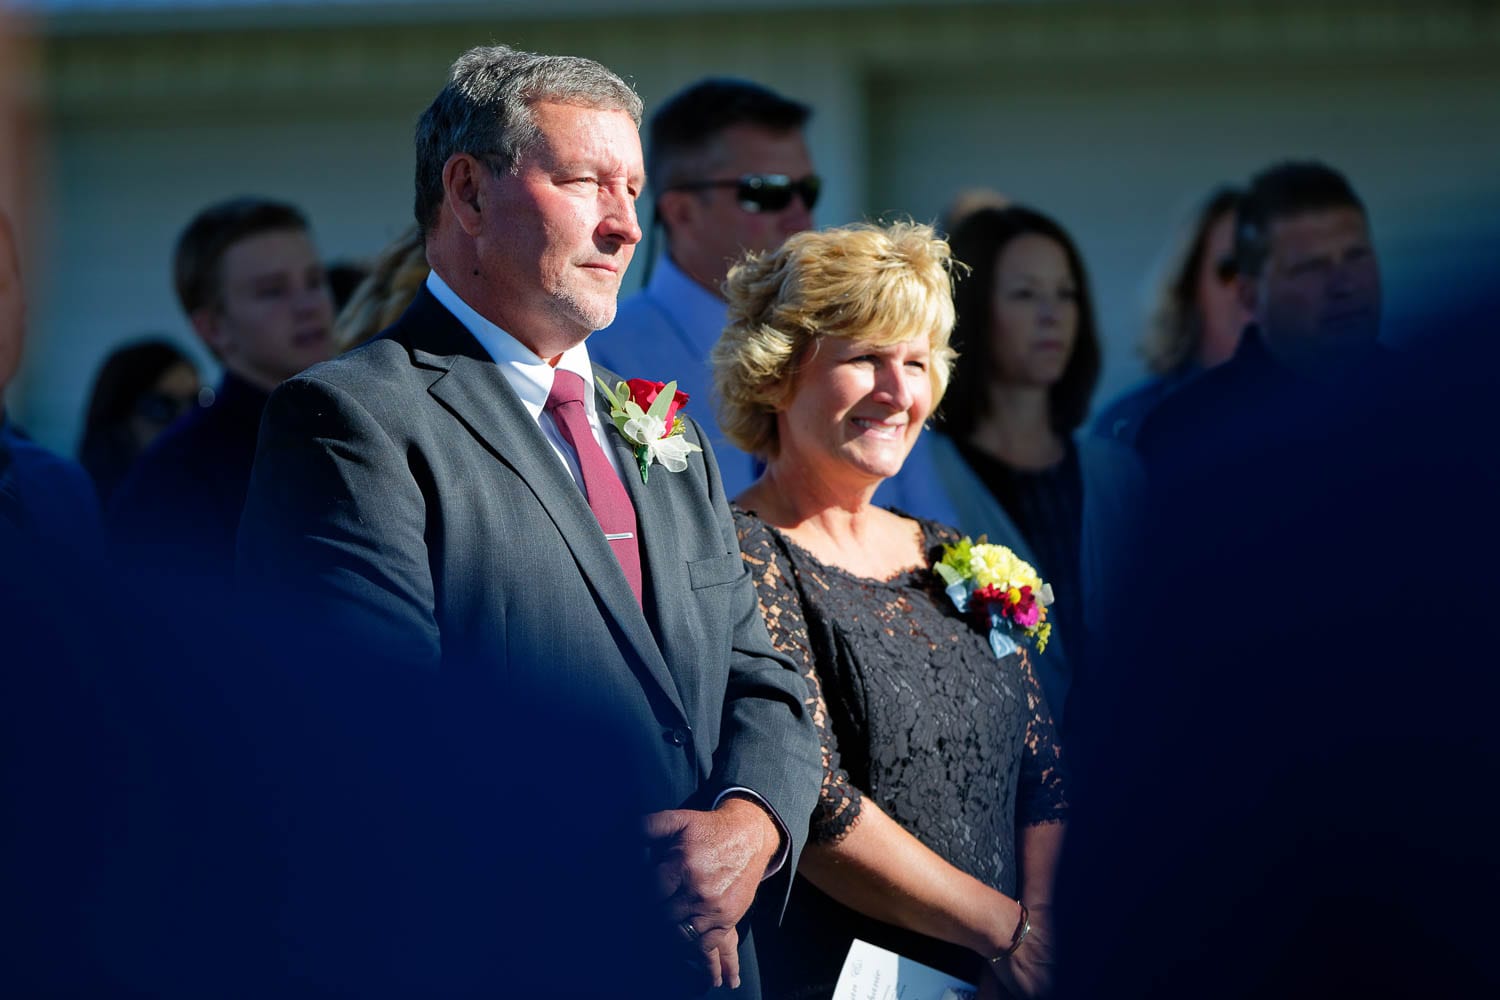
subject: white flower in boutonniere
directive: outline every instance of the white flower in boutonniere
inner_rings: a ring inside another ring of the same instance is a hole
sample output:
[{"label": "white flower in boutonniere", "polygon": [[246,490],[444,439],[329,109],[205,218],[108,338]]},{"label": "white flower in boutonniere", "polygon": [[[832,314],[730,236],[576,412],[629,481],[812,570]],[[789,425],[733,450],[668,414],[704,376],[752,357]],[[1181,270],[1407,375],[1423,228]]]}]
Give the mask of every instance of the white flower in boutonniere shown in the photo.
[{"label": "white flower in boutonniere", "polygon": [[600,378],[597,383],[610,403],[610,415],[617,429],[633,447],[643,483],[647,482],[649,466],[655,460],[674,473],[686,470],[689,454],[703,450],[684,438],[686,426],[678,412],[688,403],[688,395],[676,389],[677,382],[663,383],[642,379],[619,382],[613,390]]}]

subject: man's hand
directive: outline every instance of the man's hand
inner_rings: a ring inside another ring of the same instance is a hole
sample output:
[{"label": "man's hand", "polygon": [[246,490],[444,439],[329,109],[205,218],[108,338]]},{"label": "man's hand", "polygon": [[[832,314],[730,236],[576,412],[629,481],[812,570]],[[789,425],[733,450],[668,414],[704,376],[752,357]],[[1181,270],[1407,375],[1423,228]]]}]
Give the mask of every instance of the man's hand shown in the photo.
[{"label": "man's hand", "polygon": [[728,797],[713,811],[671,810],[648,815],[644,822],[644,833],[651,842],[657,859],[654,874],[667,919],[676,926],[676,932],[703,957],[704,967],[715,988],[727,981],[732,989],[740,986],[737,925],[748,910],[767,867],[779,847],[780,834],[767,812],[749,799]]}]

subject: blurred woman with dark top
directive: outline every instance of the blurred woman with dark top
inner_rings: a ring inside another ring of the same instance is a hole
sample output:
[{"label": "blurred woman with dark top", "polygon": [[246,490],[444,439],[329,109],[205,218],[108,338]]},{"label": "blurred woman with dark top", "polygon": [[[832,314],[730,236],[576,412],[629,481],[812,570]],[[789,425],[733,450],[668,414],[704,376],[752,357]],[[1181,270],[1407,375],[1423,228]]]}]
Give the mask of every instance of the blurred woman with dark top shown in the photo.
[{"label": "blurred woman with dark top", "polygon": [[200,381],[198,371],[188,355],[165,339],[152,337],[117,348],[106,358],[94,381],[79,450],[79,460],[92,478],[102,505],[106,505],[135,460],[169,424],[198,404]]},{"label": "blurred woman with dark top", "polygon": [[1024,647],[997,657],[981,627],[956,609],[935,566],[959,533],[870,503],[877,486],[898,471],[947,385],[953,354],[948,343],[953,317],[948,246],[926,226],[901,222],[887,227],[861,225],[791,236],[777,251],[745,259],[728,276],[729,323],[713,355],[721,424],[730,440],[766,463],[762,476],[734,501],[739,540],[774,644],[802,667],[823,745],[826,776],[786,915],[762,914],[756,932],[768,997],[829,997],[855,937],[982,985],[981,996],[1000,996],[1001,983],[1024,996],[1040,994],[1049,979],[1051,883],[1067,810],[1055,727]]},{"label": "blurred woman with dark top", "polygon": [[928,449],[964,533],[1008,545],[1055,587],[1058,638],[1035,663],[1058,722],[1066,719],[1066,696],[1082,664],[1090,606],[1116,540],[1110,537],[1139,488],[1137,465],[1123,446],[1074,436],[1087,415],[1101,365],[1099,338],[1087,274],[1075,242],[1056,221],[1031,208],[1015,205],[975,211],[960,222],[950,238],[954,256],[973,272],[957,285],[954,345],[962,359],[937,418],[938,430]]}]

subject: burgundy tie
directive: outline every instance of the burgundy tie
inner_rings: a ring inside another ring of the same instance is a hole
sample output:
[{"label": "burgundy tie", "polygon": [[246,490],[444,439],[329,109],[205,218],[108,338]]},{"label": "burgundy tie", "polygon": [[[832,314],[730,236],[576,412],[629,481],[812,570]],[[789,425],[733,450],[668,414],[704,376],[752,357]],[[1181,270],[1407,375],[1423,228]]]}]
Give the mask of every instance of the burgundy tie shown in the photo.
[{"label": "burgundy tie", "polygon": [[589,424],[584,404],[585,383],[579,375],[559,368],[555,373],[553,386],[545,406],[563,437],[572,447],[581,469],[586,497],[639,603],[643,592],[635,510],[626,490],[610,461],[598,444]]}]

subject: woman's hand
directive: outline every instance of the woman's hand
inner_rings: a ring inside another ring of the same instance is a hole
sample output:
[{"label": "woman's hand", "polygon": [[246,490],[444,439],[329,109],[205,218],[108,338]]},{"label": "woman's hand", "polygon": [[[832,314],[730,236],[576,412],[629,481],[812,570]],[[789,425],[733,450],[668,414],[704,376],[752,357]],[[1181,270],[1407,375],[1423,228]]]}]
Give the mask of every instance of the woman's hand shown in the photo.
[{"label": "woman's hand", "polygon": [[1001,982],[997,972],[983,972],[976,996],[976,1000],[1009,1000],[1011,994]]},{"label": "woman's hand", "polygon": [[990,964],[996,975],[987,977],[986,982],[980,985],[979,1000],[1001,996],[997,992],[985,993],[994,979],[1015,997],[1032,998],[1047,996],[1051,991],[1053,958],[1051,939],[1052,935],[1050,905],[1039,904],[1029,909],[1031,928],[1018,950],[1010,957]]}]

